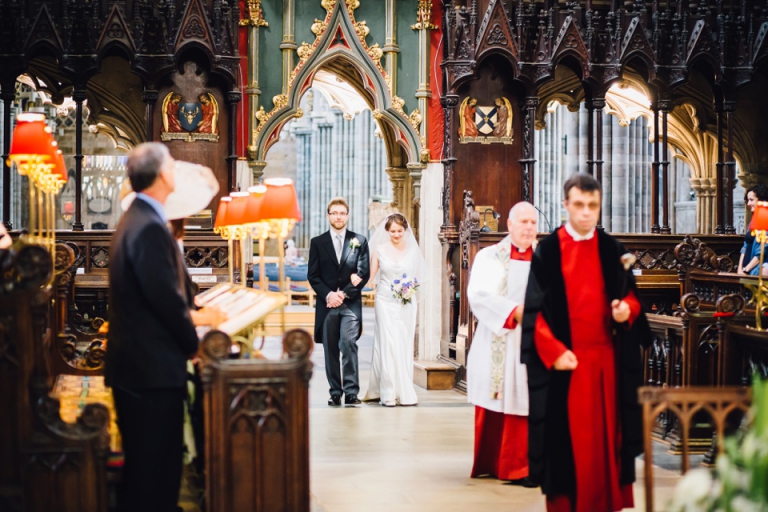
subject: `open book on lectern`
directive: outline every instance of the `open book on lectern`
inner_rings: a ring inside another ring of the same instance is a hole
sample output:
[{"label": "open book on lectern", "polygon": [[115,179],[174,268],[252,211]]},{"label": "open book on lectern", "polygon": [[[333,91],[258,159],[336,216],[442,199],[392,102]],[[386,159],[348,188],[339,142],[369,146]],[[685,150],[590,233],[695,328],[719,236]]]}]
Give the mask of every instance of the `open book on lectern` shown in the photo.
[{"label": "open book on lectern", "polygon": [[284,294],[247,288],[239,284],[221,283],[196,296],[196,304],[201,307],[216,306],[227,315],[227,320],[219,325],[217,329],[231,336],[240,332],[264,320],[268,314],[286,305],[288,300]]}]

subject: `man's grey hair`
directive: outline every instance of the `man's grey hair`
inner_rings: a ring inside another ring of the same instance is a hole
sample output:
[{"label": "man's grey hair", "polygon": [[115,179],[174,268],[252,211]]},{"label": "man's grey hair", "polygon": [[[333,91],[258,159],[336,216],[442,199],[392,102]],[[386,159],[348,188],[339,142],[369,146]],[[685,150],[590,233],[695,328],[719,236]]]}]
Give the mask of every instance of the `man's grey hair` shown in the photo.
[{"label": "man's grey hair", "polygon": [[526,201],[522,201],[517,203],[510,209],[508,217],[512,221],[516,220],[516,216],[521,212],[527,210],[532,210],[535,215],[536,210],[534,206],[530,203]]},{"label": "man's grey hair", "polygon": [[167,158],[170,158],[170,153],[166,145],[158,142],[150,142],[138,145],[130,153],[127,164],[127,175],[130,181],[132,189],[138,193],[150,187],[155,181],[159,175]]}]

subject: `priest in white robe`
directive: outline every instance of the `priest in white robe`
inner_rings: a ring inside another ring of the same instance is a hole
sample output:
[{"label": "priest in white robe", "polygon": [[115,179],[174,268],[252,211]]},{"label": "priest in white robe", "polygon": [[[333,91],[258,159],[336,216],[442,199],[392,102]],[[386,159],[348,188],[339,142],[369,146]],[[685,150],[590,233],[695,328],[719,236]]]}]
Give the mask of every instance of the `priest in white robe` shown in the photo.
[{"label": "priest in white robe", "polygon": [[472,477],[490,476],[522,485],[528,485],[528,392],[526,368],[520,361],[521,322],[533,247],[537,232],[537,212],[529,202],[520,202],[510,210],[507,225],[509,235],[497,244],[483,249],[476,255],[471,271],[467,293],[471,310],[478,322],[469,352],[467,364],[467,400],[475,405],[475,445]]}]

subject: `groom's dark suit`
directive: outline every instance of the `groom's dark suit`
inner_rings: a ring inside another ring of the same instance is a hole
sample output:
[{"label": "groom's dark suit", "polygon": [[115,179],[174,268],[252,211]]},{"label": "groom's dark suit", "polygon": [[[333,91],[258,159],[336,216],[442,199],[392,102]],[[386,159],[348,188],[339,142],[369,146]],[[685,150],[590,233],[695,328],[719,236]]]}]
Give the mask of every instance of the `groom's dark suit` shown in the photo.
[{"label": "groom's dark suit", "polygon": [[[357,354],[357,341],[362,333],[362,312],[361,291],[370,277],[368,242],[365,238],[347,230],[343,243],[340,263],[336,256],[331,230],[311,239],[308,267],[308,280],[317,295],[315,322],[315,343],[323,343],[325,351],[326,372],[332,396],[340,396],[342,392],[341,371],[339,364],[339,353],[342,357],[344,376],[343,392],[348,396],[357,396],[359,389]],[[328,308],[325,301],[328,294],[341,289],[346,295],[343,304],[337,308]],[[351,285],[350,276],[355,273],[363,280],[356,286]],[[360,243],[359,247],[350,247],[354,238]]]}]

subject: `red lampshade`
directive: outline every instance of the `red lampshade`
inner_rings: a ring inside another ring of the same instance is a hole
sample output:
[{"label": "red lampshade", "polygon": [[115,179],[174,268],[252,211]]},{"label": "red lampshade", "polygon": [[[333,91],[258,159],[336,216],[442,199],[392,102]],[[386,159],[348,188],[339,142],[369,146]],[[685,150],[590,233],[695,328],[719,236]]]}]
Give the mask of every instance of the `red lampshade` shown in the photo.
[{"label": "red lampshade", "polygon": [[226,225],[241,225],[246,223],[244,215],[250,194],[246,192],[232,192],[230,195],[232,200],[227,209],[226,220]]},{"label": "red lampshade", "polygon": [[250,187],[248,189],[249,195],[247,199],[245,208],[242,219],[244,224],[256,223],[262,220],[260,216],[260,211],[262,200],[267,188],[262,185]]},{"label": "red lampshade", "polygon": [[755,209],[753,213],[751,224],[751,228],[756,231],[768,231],[768,202],[762,201],[758,201]]},{"label": "red lampshade", "polygon": [[55,166],[52,171],[52,174],[58,175],[58,179],[63,182],[66,182],[68,179],[68,174],[66,166],[63,155],[60,149],[56,153]]},{"label": "red lampshade", "polygon": [[45,117],[43,114],[27,113],[22,113],[17,118],[18,122],[14,130],[11,146],[9,153],[9,157],[17,163],[21,163],[37,155],[48,155],[50,160],[53,159],[50,147],[53,140],[50,129],[44,122]]},{"label": "red lampshade", "polygon": [[219,228],[228,225],[226,222],[227,218],[228,206],[231,204],[232,198],[227,196],[221,198],[219,203],[214,225],[214,228]]},{"label": "red lampshade", "polygon": [[292,180],[285,178],[273,178],[264,180],[264,184],[267,189],[262,200],[259,215],[262,220],[273,219],[291,219],[297,221],[301,221],[302,217],[294,185]]}]

